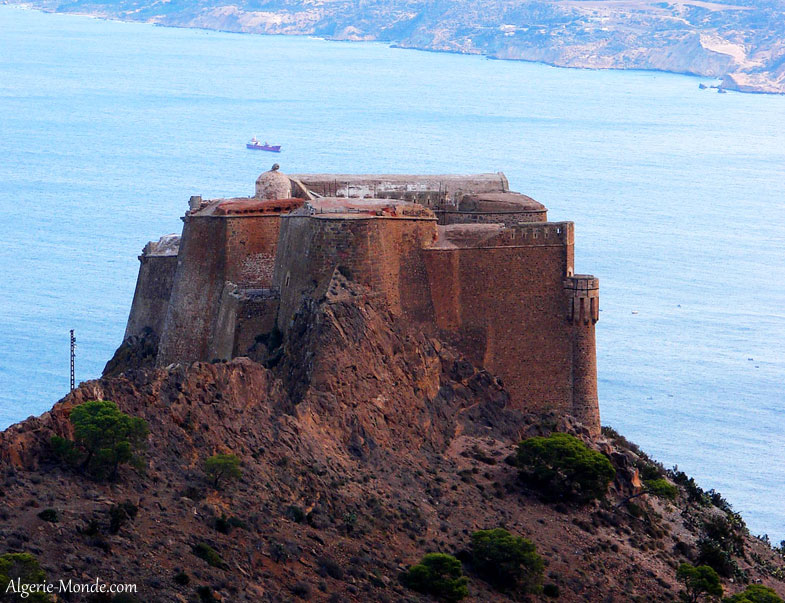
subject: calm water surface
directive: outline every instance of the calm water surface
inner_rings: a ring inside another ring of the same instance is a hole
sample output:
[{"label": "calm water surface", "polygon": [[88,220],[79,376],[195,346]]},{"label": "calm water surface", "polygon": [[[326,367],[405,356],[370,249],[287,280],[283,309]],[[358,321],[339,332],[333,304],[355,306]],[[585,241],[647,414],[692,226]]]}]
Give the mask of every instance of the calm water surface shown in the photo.
[{"label": "calm water surface", "polygon": [[[287,172],[471,172],[504,170],[513,187],[548,205],[551,219],[577,222],[576,269],[601,277],[602,315],[597,329],[602,422],[613,426],[669,466],[677,464],[707,488],[717,488],[742,512],[753,532],[784,538],[785,426],[785,97],[727,94],[698,90],[697,79],[660,73],[562,70],[545,66],[290,37],[262,37],[154,27],[0,7],[0,428],[46,410],[68,389],[68,329],[76,328],[78,340],[77,380],[96,378],[122,337],[144,242],[179,230],[189,196],[251,195],[255,177],[277,160]],[[285,146],[280,156],[248,152],[243,143],[253,135]]]}]

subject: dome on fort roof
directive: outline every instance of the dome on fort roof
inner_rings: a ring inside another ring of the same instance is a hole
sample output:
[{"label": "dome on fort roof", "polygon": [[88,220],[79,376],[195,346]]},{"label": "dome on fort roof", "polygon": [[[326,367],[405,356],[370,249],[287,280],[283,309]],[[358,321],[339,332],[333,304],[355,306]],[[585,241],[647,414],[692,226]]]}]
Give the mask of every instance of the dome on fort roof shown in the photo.
[{"label": "dome on fort roof", "polygon": [[291,198],[292,194],[291,182],[287,176],[280,172],[278,164],[274,164],[272,169],[261,174],[256,181],[255,197],[261,199],[286,199]]},{"label": "dome on fort roof", "polygon": [[498,213],[521,212],[543,212],[546,210],[545,206],[524,194],[509,192],[502,193],[485,193],[468,195],[463,197],[459,203],[458,210],[464,212]]}]

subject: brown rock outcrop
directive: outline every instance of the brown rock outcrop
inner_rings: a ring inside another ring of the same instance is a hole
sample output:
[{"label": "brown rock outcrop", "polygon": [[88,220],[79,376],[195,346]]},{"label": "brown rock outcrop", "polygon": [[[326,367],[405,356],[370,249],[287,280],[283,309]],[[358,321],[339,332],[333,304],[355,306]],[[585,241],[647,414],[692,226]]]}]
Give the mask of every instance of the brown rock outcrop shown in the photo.
[{"label": "brown rock outcrop", "polygon": [[[606,503],[581,507],[546,504],[519,485],[515,469],[504,462],[521,437],[561,430],[587,437],[587,431],[568,417],[523,415],[508,408],[508,394],[494,376],[476,367],[431,334],[414,331],[377,306],[370,292],[336,272],[298,312],[284,342],[269,341],[268,367],[247,359],[136,370],[84,384],[40,417],[29,419],[0,433],[0,551],[29,551],[37,556],[50,579],[137,584],[138,601],[197,601],[196,587],[207,588],[217,600],[267,602],[290,600],[295,595],[321,601],[376,601],[427,600],[398,582],[399,572],[432,550],[462,554],[474,530],[499,526],[532,539],[548,563],[546,581],[559,585],[562,601],[632,600],[673,601],[676,566],[693,555],[703,516],[723,514],[718,508],[691,506],[684,488],[673,505],[646,496],[637,498],[636,515],[615,504],[634,492],[638,467],[651,461],[617,437],[595,444],[612,459],[618,473]],[[151,427],[144,473],[125,468],[118,483],[98,483],[52,463],[48,441],[53,434],[71,436],[68,414],[74,405],[90,399],[111,399],[125,412],[144,418]],[[203,475],[203,461],[214,453],[234,453],[242,459],[243,478],[216,491]],[[762,542],[746,536],[747,559],[737,560],[751,578],[785,590],[767,571],[778,562]],[[472,601],[510,600],[474,575],[468,565]],[[109,510],[125,500],[139,508],[137,517],[112,530]],[[223,561],[212,567],[193,553],[198,544],[209,544]],[[55,509],[60,521],[51,524],[37,516],[43,507]],[[187,572],[191,584],[174,582],[179,571]]]}]

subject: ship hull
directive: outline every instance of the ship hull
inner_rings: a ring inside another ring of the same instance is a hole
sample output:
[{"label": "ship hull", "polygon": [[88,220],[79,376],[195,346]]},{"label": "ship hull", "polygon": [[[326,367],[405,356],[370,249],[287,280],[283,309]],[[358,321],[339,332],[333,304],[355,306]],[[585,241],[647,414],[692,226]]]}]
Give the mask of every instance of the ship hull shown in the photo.
[{"label": "ship hull", "polygon": [[258,150],[270,152],[281,153],[281,145],[256,145],[249,143],[246,144],[247,149],[254,150]]}]

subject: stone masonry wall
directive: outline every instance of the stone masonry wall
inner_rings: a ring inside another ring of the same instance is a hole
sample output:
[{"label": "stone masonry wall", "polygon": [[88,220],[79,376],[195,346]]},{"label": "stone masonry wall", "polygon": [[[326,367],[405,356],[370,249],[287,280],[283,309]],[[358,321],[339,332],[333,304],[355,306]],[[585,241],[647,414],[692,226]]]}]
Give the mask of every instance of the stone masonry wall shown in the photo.
[{"label": "stone masonry wall", "polygon": [[234,323],[229,326],[225,318],[220,316],[222,302],[234,304],[234,300],[223,294],[227,281],[241,288],[271,288],[280,217],[277,213],[236,216],[190,216],[186,218],[175,280],[162,337],[159,345],[158,364],[164,366],[170,363],[231,357],[234,346]]},{"label": "stone masonry wall", "polygon": [[207,217],[186,217],[180,247],[174,284],[159,345],[157,366],[165,366],[174,362],[188,363],[197,360],[206,360],[209,344],[221,294],[224,286],[225,260],[225,223],[223,219]]},{"label": "stone masonry wall", "polygon": [[347,277],[380,293],[394,313],[422,320],[432,317],[428,284],[422,255],[424,247],[432,244],[436,237],[436,223],[434,219],[317,216],[286,216],[283,220],[274,280],[281,293],[278,327],[285,330],[305,295],[311,294],[323,280],[330,277],[336,268],[344,272]]},{"label": "stone masonry wall", "polygon": [[241,288],[272,288],[274,266],[280,226],[280,215],[275,214],[255,216],[235,216],[224,218],[226,222],[226,251],[227,261],[225,279],[234,283]]},{"label": "stone masonry wall", "polygon": [[154,332],[156,337],[160,337],[162,331],[174,280],[177,264],[177,255],[155,256],[149,256],[141,255],[140,260],[140,266],[133,300],[125,332],[124,339],[134,336],[140,336],[147,327]]},{"label": "stone masonry wall", "polygon": [[543,222],[547,221],[547,209],[537,211],[507,212],[482,212],[452,211],[448,210],[442,211],[436,211],[440,224],[446,225],[450,224],[467,223],[496,223],[511,226],[522,223]]},{"label": "stone masonry wall", "polygon": [[475,248],[435,248],[426,250],[425,255],[437,324],[471,359],[499,375],[512,395],[514,404],[520,408],[538,411],[554,409],[572,413],[573,363],[572,336],[566,316],[565,277],[572,272],[573,258],[572,224],[524,225],[516,229],[506,229],[494,240]]}]

